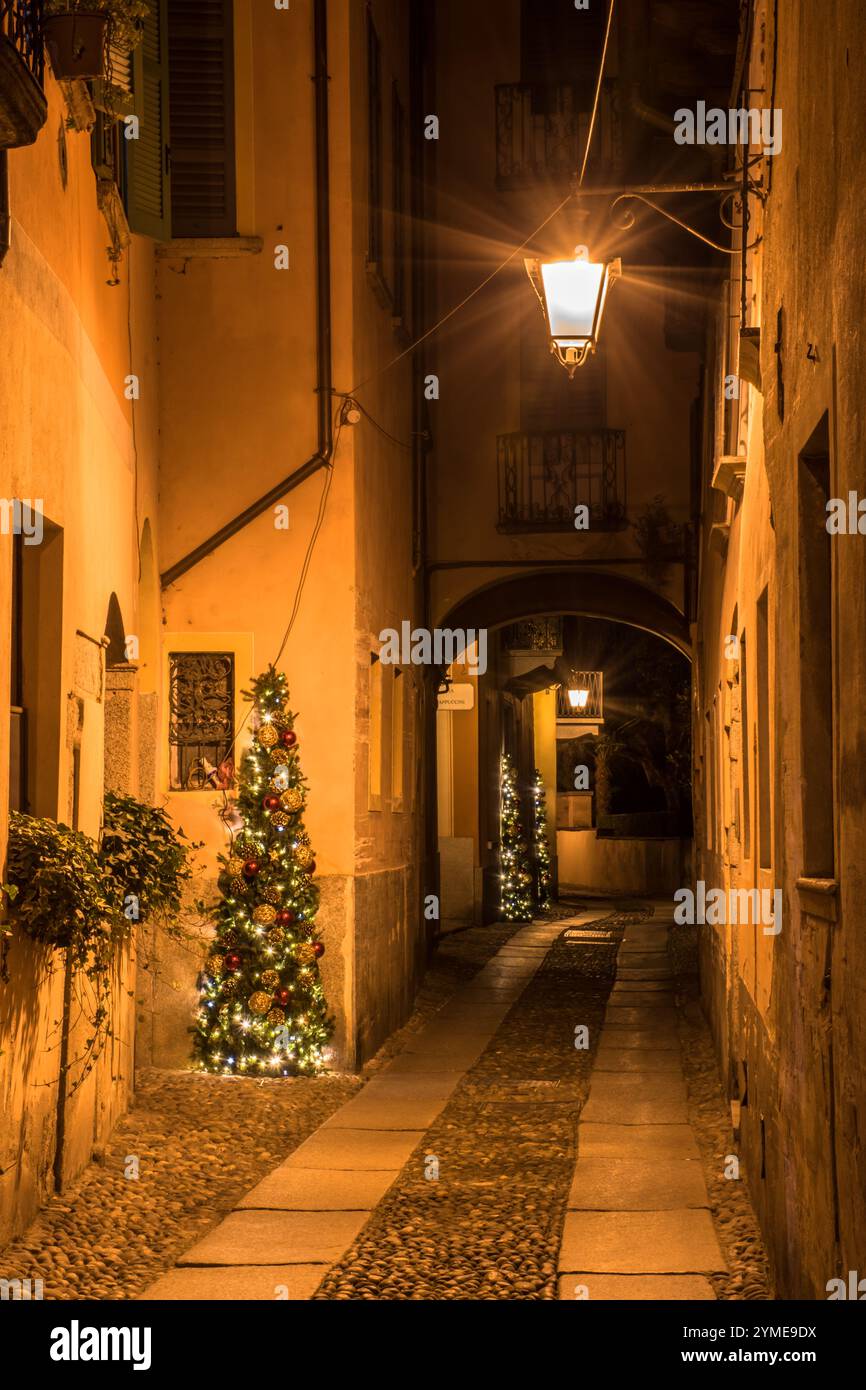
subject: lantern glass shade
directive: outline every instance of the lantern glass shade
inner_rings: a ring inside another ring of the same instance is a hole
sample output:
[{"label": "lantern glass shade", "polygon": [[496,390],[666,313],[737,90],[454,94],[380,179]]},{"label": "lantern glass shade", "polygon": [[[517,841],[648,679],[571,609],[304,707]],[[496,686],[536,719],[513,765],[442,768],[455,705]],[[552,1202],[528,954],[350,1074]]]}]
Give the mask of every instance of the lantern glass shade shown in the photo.
[{"label": "lantern glass shade", "polygon": [[572,688],[568,690],[568,698],[571,707],[575,709],[584,709],[588,703],[589,691],[585,689]]},{"label": "lantern glass shade", "polygon": [[542,263],[541,270],[551,336],[557,339],[582,341],[592,338],[596,316],[596,310],[605,270],[604,265],[582,260]]},{"label": "lantern glass shade", "polygon": [[539,298],[548,328],[551,350],[572,376],[577,367],[583,364],[590,352],[595,352],[608,288],[622,273],[619,259],[606,264],[591,262],[585,248],[580,248],[571,260],[545,261],[530,257],[525,260],[526,270]]}]

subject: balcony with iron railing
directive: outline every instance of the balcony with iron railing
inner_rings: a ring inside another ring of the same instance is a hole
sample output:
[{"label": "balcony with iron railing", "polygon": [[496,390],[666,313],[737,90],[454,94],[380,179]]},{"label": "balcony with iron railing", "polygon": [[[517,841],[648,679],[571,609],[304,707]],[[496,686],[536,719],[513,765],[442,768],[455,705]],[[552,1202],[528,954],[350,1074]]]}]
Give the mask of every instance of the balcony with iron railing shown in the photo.
[{"label": "balcony with iron railing", "polygon": [[[507,433],[497,437],[498,501],[498,530],[502,533],[529,532],[569,532],[574,534],[576,529],[619,530],[626,525],[626,487],[625,432],[621,430],[601,429]],[[585,506],[588,528],[580,528],[577,508]]]},{"label": "balcony with iron railing", "polygon": [[42,34],[43,0],[0,0],[0,150],[33,144],[47,117],[47,104],[43,89],[44,71],[44,52]]},{"label": "balcony with iron railing", "polygon": [[[515,191],[533,187],[540,182],[549,182],[566,189],[577,171],[588,134],[593,91],[582,83],[538,84],[524,83],[498,84],[495,89],[496,119],[496,186],[501,191]],[[608,81],[603,84],[595,136],[593,169],[601,171],[607,181],[618,177],[621,165],[621,139],[615,83]]]}]

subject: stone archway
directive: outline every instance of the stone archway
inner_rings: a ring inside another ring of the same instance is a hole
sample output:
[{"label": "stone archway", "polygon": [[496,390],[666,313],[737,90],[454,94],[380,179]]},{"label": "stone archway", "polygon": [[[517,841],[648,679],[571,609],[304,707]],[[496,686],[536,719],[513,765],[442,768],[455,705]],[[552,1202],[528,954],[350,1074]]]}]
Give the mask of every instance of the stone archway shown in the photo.
[{"label": "stone archway", "polygon": [[454,605],[435,625],[450,628],[495,628],[526,619],[552,614],[604,618],[643,629],[667,641],[691,660],[692,653],[689,626],[680,609],[645,585],[611,572],[564,568],[501,578],[468,594]]}]

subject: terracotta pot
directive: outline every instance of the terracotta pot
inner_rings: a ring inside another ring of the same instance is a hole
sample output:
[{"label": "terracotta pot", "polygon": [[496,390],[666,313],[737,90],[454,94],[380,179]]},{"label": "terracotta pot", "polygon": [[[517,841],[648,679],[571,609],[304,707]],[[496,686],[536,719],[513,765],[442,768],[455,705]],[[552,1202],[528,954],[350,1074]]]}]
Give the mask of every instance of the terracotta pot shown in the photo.
[{"label": "terracotta pot", "polygon": [[71,11],[66,13],[48,15],[43,18],[43,36],[53,74],[57,80],[89,79],[101,76],[104,69],[104,50],[108,16],[105,12],[85,11]]}]

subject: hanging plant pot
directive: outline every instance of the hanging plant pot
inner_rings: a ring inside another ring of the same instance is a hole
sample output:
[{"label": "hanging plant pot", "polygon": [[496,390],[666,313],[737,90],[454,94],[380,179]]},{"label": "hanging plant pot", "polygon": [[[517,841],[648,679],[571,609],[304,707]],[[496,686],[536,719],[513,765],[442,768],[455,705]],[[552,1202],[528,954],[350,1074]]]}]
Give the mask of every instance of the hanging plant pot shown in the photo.
[{"label": "hanging plant pot", "polygon": [[106,12],[76,10],[43,17],[43,37],[53,74],[58,81],[95,78],[103,75],[106,32],[109,17]]}]

